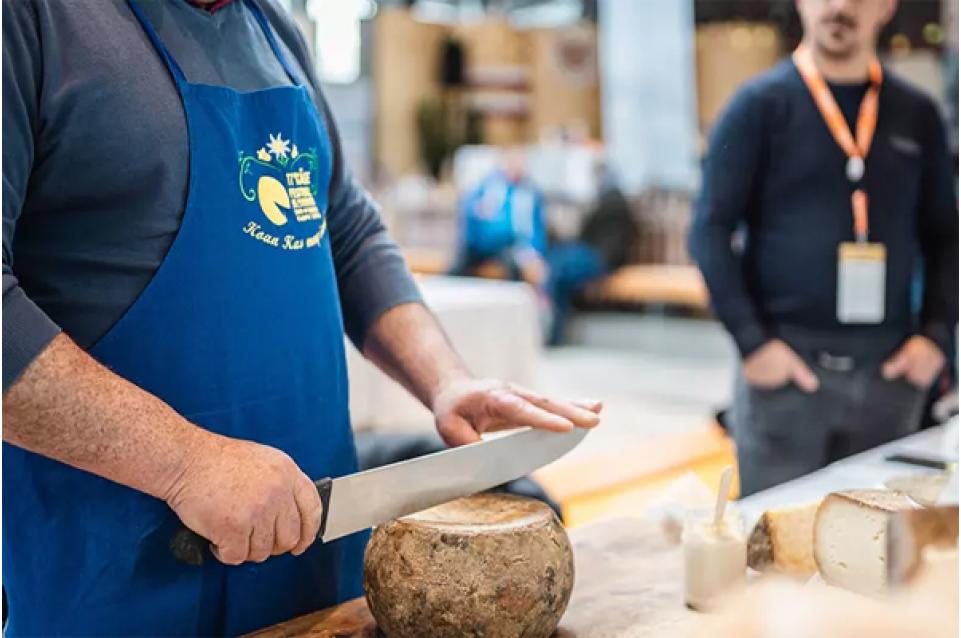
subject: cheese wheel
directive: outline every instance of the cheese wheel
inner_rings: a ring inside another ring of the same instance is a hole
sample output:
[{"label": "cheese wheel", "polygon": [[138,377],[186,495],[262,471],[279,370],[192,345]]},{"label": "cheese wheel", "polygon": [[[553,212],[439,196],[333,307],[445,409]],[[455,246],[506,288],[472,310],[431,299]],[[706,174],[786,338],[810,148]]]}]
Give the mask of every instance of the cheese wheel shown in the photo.
[{"label": "cheese wheel", "polygon": [[540,501],[504,494],[481,494],[451,502],[380,526],[373,533],[365,554],[364,584],[368,605],[381,630],[390,638],[482,636],[486,638],[549,637],[556,628],[571,596],[574,577],[573,553],[568,537],[553,511]]},{"label": "cheese wheel", "polygon": [[766,511],[756,525],[748,541],[748,565],[757,571],[774,571],[782,574],[806,578],[818,572],[813,553],[813,541],[815,517],[820,501],[810,503],[779,508]]}]

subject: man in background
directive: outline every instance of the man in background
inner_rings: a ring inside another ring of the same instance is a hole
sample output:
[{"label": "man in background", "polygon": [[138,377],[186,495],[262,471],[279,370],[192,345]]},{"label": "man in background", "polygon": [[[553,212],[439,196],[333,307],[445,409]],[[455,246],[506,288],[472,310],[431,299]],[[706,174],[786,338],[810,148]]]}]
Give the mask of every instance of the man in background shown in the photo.
[{"label": "man in background", "polygon": [[[737,444],[743,494],[749,494],[817,469],[830,462],[916,430],[926,391],[942,368],[958,316],[958,214],[943,124],[933,101],[878,64],[876,54],[878,35],[896,10],[896,0],[796,0],[805,34],[795,56],[741,87],[713,129],[704,170],[704,182],[691,233],[691,251],[705,277],[717,315],[735,340],[743,361],[736,388],[732,428]],[[911,312],[911,282],[919,261],[923,266],[923,302],[919,313]],[[732,249],[734,234],[743,230],[743,252]]]}]

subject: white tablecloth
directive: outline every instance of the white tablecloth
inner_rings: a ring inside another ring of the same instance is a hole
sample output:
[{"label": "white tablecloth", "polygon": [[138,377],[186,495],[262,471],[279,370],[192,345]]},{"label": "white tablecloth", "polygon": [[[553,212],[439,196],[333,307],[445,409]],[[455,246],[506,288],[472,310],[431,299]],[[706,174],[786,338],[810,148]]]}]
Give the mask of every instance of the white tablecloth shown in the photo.
[{"label": "white tablecloth", "polygon": [[[420,285],[425,301],[438,318],[471,372],[481,377],[493,377],[528,385],[534,384],[541,353],[541,333],[536,295],[527,284],[466,278],[432,277],[421,280]],[[350,408],[355,429],[377,428],[398,431],[432,431],[433,423],[430,413],[397,384],[362,357],[352,346],[348,345],[348,361],[350,388]]]},{"label": "white tablecloth", "polygon": [[958,459],[958,417],[945,424],[929,429],[834,463],[814,473],[757,493],[741,500],[738,504],[746,522],[752,525],[764,511],[771,508],[817,500],[834,491],[865,488],[880,488],[889,479],[910,474],[932,473],[936,471],[913,465],[885,460],[889,455],[906,452],[919,456],[938,458],[955,463]]}]

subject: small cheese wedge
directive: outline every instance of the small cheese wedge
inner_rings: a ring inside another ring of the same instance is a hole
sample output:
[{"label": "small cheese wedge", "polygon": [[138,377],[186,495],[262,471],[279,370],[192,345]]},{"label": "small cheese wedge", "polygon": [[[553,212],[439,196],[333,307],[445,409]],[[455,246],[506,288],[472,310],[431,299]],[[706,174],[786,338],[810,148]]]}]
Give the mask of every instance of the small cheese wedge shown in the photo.
[{"label": "small cheese wedge", "polygon": [[909,498],[900,493],[887,490],[853,490],[828,494],[817,510],[814,528],[814,557],[822,577],[830,584],[868,595],[880,593],[885,589],[887,581],[887,523],[893,513],[913,509],[914,505]]},{"label": "small cheese wedge", "polygon": [[801,578],[808,578],[817,572],[813,551],[814,522],[820,501],[778,508],[766,511],[758,521],[748,541],[748,563],[751,568],[760,571],[771,571]]}]

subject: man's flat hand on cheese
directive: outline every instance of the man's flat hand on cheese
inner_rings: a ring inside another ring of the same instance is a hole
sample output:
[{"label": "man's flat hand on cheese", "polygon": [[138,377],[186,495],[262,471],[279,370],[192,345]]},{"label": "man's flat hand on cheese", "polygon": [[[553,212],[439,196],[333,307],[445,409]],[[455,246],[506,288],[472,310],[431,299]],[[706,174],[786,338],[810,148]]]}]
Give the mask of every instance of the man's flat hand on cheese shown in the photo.
[{"label": "man's flat hand on cheese", "polygon": [[448,445],[455,446],[479,441],[481,433],[525,426],[562,432],[569,431],[575,427],[590,428],[598,424],[602,404],[597,401],[572,402],[555,400],[535,393],[518,386],[494,380],[478,380],[466,378],[449,383],[438,395],[433,405],[438,432]]}]

